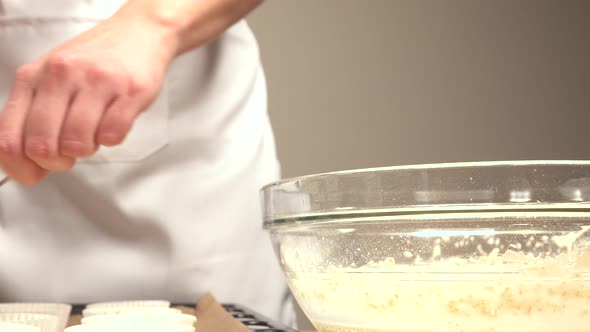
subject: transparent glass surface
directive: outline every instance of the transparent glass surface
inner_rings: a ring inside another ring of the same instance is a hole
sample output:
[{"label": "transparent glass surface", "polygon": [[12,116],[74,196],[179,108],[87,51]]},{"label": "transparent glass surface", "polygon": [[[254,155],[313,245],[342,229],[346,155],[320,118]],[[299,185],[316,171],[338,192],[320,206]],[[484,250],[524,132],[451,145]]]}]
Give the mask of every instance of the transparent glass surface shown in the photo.
[{"label": "transparent glass surface", "polygon": [[590,331],[590,175],[589,162],[513,162],[431,165],[364,170],[324,174],[287,180],[267,186],[262,193],[265,215],[265,228],[270,232],[277,254],[294,295],[318,330],[346,332],[371,331]]}]

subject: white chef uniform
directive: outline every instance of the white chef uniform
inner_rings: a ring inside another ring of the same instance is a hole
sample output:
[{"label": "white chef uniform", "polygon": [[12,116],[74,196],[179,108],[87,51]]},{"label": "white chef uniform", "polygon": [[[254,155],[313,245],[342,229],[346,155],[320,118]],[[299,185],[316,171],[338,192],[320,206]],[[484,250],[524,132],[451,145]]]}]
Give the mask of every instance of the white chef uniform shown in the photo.
[{"label": "white chef uniform", "polygon": [[[241,303],[274,318],[285,317],[289,307],[288,292],[269,241],[261,226],[258,188],[279,178],[279,164],[276,158],[273,135],[266,110],[265,82],[256,41],[246,23],[242,21],[234,25],[217,40],[177,58],[170,68],[160,96],[138,120],[123,145],[113,148],[101,148],[97,155],[76,165],[73,171],[52,174],[39,185],[28,187],[11,182],[0,188],[0,301],[60,301],[75,303],[122,299],[165,298],[177,302],[191,302],[205,292],[212,292],[220,301]],[[36,59],[61,43],[88,29],[114,13],[122,4],[123,0],[0,0],[0,102],[5,103],[17,68]]]}]

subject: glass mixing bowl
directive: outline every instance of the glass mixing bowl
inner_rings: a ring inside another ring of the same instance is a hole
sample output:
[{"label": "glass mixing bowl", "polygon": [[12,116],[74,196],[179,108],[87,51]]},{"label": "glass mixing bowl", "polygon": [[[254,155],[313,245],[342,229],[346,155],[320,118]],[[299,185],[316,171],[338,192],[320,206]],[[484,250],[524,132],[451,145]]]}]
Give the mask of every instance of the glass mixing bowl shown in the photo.
[{"label": "glass mixing bowl", "polygon": [[357,170],[300,177],[267,185],[262,191],[265,229],[269,231],[282,267],[294,295],[316,328],[321,332],[425,331],[504,332],[590,332],[590,161],[521,161],[512,162],[443,164]]}]

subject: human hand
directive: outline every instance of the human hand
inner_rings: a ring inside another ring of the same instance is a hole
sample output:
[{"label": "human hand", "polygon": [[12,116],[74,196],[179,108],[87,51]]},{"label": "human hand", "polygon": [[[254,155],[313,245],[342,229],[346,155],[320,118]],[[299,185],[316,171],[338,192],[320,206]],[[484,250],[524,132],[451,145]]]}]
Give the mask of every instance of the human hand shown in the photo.
[{"label": "human hand", "polygon": [[168,66],[177,52],[177,42],[173,33],[158,23],[127,11],[106,20],[92,29],[61,45],[39,59],[18,69],[9,98],[0,117],[0,166],[8,176],[22,183],[35,184],[45,177],[49,171],[71,169],[78,158],[94,155],[100,145],[113,146],[122,143],[138,115],[151,104],[158,94]]}]

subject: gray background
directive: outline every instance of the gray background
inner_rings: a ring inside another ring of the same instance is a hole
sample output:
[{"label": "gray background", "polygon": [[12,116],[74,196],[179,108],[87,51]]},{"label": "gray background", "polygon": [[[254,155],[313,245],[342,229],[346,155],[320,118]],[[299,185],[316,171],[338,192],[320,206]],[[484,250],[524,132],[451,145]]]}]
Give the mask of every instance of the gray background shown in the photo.
[{"label": "gray background", "polygon": [[269,85],[270,114],[275,129],[280,157],[285,177],[328,171],[365,167],[436,162],[531,159],[590,159],[588,126],[590,118],[590,1],[506,0],[483,1],[473,0],[276,0],[267,2],[250,17],[250,22],[259,40]]},{"label": "gray background", "polygon": [[270,109],[285,176],[362,167],[437,162],[520,159],[590,159],[590,150],[586,146],[590,116],[590,1],[515,0],[511,1],[445,0],[417,1],[379,0],[276,0],[267,2],[250,16],[250,22],[259,40],[268,77]]}]

